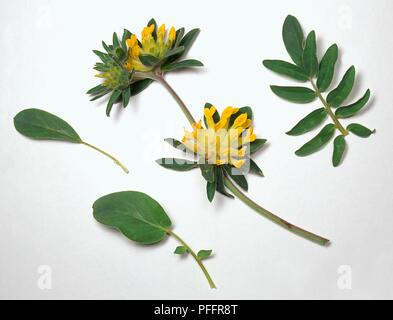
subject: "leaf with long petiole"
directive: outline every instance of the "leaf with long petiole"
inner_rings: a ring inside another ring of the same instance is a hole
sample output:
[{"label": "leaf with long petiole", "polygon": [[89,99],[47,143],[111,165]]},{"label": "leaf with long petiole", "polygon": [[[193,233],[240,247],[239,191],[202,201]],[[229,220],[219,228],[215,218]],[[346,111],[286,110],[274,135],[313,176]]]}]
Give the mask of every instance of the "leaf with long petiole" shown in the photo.
[{"label": "leaf with long petiole", "polygon": [[143,245],[150,245],[158,243],[165,239],[167,236],[171,236],[181,243],[175,250],[175,254],[186,254],[187,252],[191,254],[204,274],[211,288],[215,288],[215,284],[202,262],[202,260],[208,256],[207,252],[199,255],[194,252],[180,236],[173,232],[172,227],[172,222],[160,204],[155,200],[146,194],[134,191],[124,191],[110,194],[100,198],[93,205],[93,214],[95,219],[106,226],[114,228],[118,230],[129,239]]},{"label": "leaf with long petiole", "polygon": [[27,137],[38,140],[48,140],[63,141],[72,143],[85,145],[103,154],[111,159],[127,173],[129,173],[128,169],[118,160],[111,155],[104,151],[82,140],[75,130],[66,122],[60,118],[46,111],[32,108],[33,109],[27,109],[20,112],[14,117],[14,126],[18,132]]}]

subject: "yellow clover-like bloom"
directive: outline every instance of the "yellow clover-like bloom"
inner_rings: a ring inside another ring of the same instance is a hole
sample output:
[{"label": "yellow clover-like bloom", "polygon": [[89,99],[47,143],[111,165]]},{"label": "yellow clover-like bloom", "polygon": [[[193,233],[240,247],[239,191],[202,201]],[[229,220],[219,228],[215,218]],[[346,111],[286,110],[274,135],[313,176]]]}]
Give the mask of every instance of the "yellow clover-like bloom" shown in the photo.
[{"label": "yellow clover-like bloom", "polygon": [[165,55],[172,47],[176,39],[176,31],[174,27],[171,27],[168,34],[164,23],[157,29],[156,40],[153,35],[155,29],[155,24],[152,24],[144,28],[141,35],[141,41],[139,42],[136,36],[132,35],[126,42],[128,47],[128,57],[123,66],[129,71],[133,70],[141,72],[148,72],[152,70],[152,67],[148,67],[142,64],[139,57],[144,54],[153,56],[159,59],[163,59]]},{"label": "yellow clover-like bloom", "polygon": [[225,108],[221,115],[220,120],[215,121],[214,116],[217,111],[215,107],[204,108],[204,114],[207,128],[203,128],[201,121],[193,125],[193,132],[185,131],[182,141],[186,148],[202,157],[208,163],[218,165],[230,164],[239,169],[243,166],[246,161],[246,154],[248,144],[256,140],[256,136],[253,132],[252,122],[247,113],[240,113],[238,108],[229,107]]}]

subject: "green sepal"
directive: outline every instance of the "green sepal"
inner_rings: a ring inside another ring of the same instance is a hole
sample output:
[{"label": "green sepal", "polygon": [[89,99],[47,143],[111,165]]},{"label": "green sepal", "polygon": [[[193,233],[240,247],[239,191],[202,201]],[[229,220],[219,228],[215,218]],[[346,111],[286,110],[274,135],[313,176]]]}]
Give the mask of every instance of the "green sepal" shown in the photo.
[{"label": "green sepal", "polygon": [[[248,184],[246,179],[244,175],[239,173],[241,171],[229,165],[223,165],[224,169],[229,175],[236,184],[240,186],[243,190],[248,191]],[[239,172],[234,173],[233,174],[232,170],[236,170]]]},{"label": "green sepal", "polygon": [[120,90],[114,90],[111,95],[108,101],[106,111],[106,115],[109,117],[113,106],[118,100],[120,97],[122,93]]},{"label": "green sepal", "polygon": [[222,166],[216,166],[216,180],[217,182],[216,186],[216,190],[221,194],[229,198],[234,199],[234,196],[228,192],[227,193],[226,188],[224,182],[224,175],[223,171]]},{"label": "green sepal", "polygon": [[171,170],[184,172],[185,171],[189,171],[198,167],[198,163],[196,162],[184,159],[174,158],[163,158],[156,160],[156,162],[163,167]]},{"label": "green sepal", "polygon": [[261,149],[262,149],[265,144],[266,144],[267,140],[265,139],[256,139],[256,140],[250,143],[250,154],[253,154],[257,152]]},{"label": "green sepal", "polygon": [[213,201],[216,189],[216,180],[213,182],[207,182],[207,197],[210,203],[211,202]]},{"label": "green sepal", "polygon": [[215,180],[215,166],[212,164],[199,164],[200,169],[203,177],[204,177],[207,182],[214,182]]}]

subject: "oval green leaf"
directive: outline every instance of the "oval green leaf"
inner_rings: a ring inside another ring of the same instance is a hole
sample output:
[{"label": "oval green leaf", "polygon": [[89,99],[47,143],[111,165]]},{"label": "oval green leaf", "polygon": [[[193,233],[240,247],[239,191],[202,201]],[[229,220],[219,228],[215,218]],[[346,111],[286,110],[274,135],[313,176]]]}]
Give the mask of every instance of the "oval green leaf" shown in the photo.
[{"label": "oval green leaf", "polygon": [[347,98],[351,92],[354,85],[355,77],[355,67],[353,66],[348,69],[338,87],[332,91],[331,91],[327,97],[327,102],[330,106],[335,108],[341,106],[342,104]]},{"label": "oval green leaf", "polygon": [[302,66],[303,45],[304,41],[304,35],[301,27],[297,19],[293,15],[288,15],[284,23],[282,33],[283,40],[287,51],[297,66]]},{"label": "oval green leaf", "polygon": [[187,253],[188,253],[187,248],[184,246],[180,246],[176,247],[176,248],[174,252],[174,254],[183,255]]},{"label": "oval green leaf", "polygon": [[335,115],[339,118],[347,118],[351,117],[361,110],[367,103],[369,100],[371,94],[370,90],[367,90],[364,96],[356,102],[355,103],[348,106],[338,108],[335,113]]},{"label": "oval green leaf", "polygon": [[31,108],[33,109],[27,109],[20,112],[14,117],[14,125],[17,131],[23,135],[32,139],[64,141],[74,143],[81,143],[82,141],[76,131],[66,122],[60,118],[43,110]]},{"label": "oval green leaf", "polygon": [[332,81],[334,75],[335,67],[338,57],[338,45],[334,44],[330,47],[329,47],[322,59],[319,67],[319,71],[317,83],[317,87],[318,87],[320,92],[325,92],[329,87]]},{"label": "oval green leaf", "polygon": [[343,135],[339,135],[334,141],[334,149],[332,161],[333,162],[333,166],[335,167],[339,166],[342,160],[343,155],[346,147],[346,143],[345,138]]},{"label": "oval green leaf", "polygon": [[201,260],[208,258],[210,255],[211,257],[212,251],[213,250],[200,250],[197,255],[198,259]]},{"label": "oval green leaf", "polygon": [[163,167],[169,169],[176,171],[189,171],[193,169],[198,167],[198,163],[184,159],[174,158],[163,158],[156,160],[156,162]]},{"label": "oval green leaf", "polygon": [[299,81],[304,82],[308,81],[309,79],[308,75],[302,69],[296,65],[289,63],[285,61],[277,60],[263,60],[263,65],[268,69],[279,74],[290,77],[291,78]]},{"label": "oval green leaf", "polygon": [[325,108],[321,108],[314,111],[309,114],[298,123],[288,132],[286,134],[293,136],[296,136],[301,135],[308,132],[312,130],[318,126],[326,119],[327,115]]},{"label": "oval green leaf", "polygon": [[358,136],[363,138],[367,138],[376,132],[375,130],[371,130],[364,126],[356,123],[352,123],[354,124],[350,124],[347,128],[347,130]]},{"label": "oval green leaf", "polygon": [[304,87],[291,87],[275,86],[271,86],[271,90],[278,96],[286,100],[297,103],[308,103],[313,102],[316,98],[316,93],[312,90],[308,88]]},{"label": "oval green leaf", "polygon": [[311,31],[308,35],[306,40],[304,49],[303,54],[303,66],[306,73],[311,77],[315,76],[318,70],[318,60],[317,55],[316,38],[315,31]]},{"label": "oval green leaf", "polygon": [[335,131],[335,126],[332,124],[327,124],[321,131],[317,136],[304,145],[298,150],[294,153],[298,156],[304,157],[314,153],[321,149],[322,147],[328,143],[333,136]]},{"label": "oval green leaf", "polygon": [[144,193],[132,191],[127,191],[110,194],[99,199],[93,204],[93,213],[96,220],[103,224],[118,229],[124,235],[131,240],[135,241],[142,244],[153,244],[159,242],[165,238],[171,226],[171,221],[159,203]]},{"label": "oval green leaf", "polygon": [[143,54],[139,56],[140,61],[141,61],[144,66],[151,67],[155,65],[161,60],[156,57],[148,54]]}]

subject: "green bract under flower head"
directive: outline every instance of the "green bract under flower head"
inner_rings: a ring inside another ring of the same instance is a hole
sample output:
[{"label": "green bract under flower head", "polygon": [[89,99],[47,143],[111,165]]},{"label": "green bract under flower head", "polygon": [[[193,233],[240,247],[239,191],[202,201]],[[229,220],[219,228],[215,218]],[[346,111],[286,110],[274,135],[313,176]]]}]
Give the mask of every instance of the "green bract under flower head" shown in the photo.
[{"label": "green bract under flower head", "polygon": [[134,34],[127,30],[124,30],[121,40],[114,32],[111,46],[102,41],[105,52],[94,50],[93,52],[100,58],[101,62],[96,63],[94,69],[100,72],[97,77],[104,79],[101,84],[89,90],[87,93],[93,96],[91,100],[95,100],[111,93],[107,107],[107,115],[109,116],[112,108],[115,103],[121,102],[125,108],[129,103],[131,97],[137,95],[145,89],[155,80],[163,76],[163,73],[182,68],[197,67],[204,65],[196,60],[181,60],[192,45],[199,32],[199,29],[193,29],[185,35],[185,29],[181,28],[177,30],[172,26],[168,31],[163,23],[159,28],[153,18],[147,26],[143,28],[140,39]]}]

